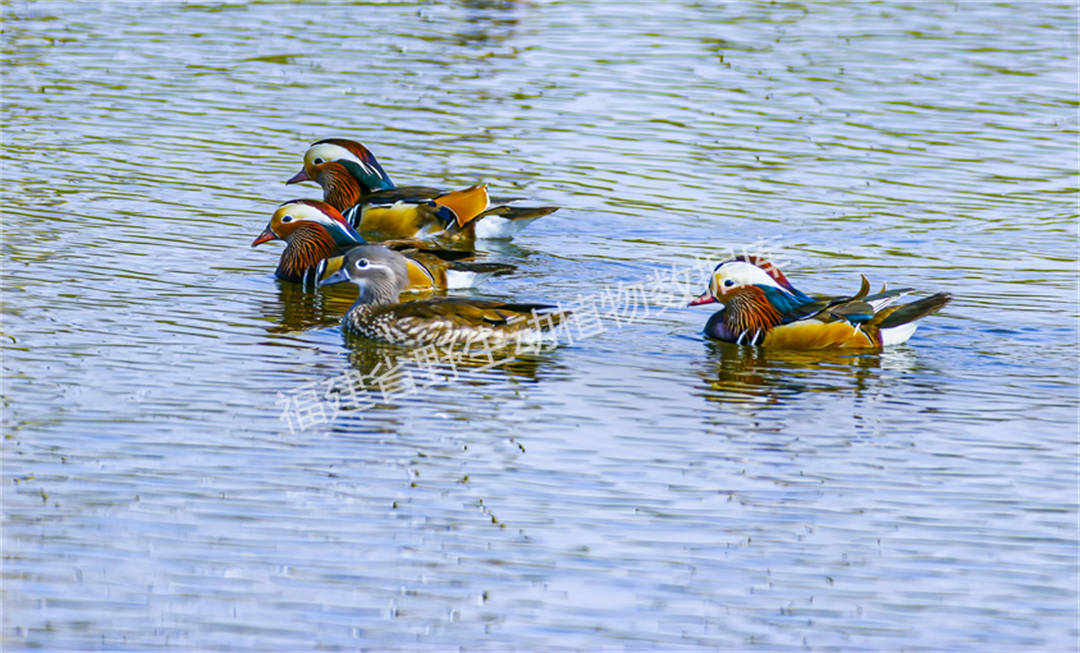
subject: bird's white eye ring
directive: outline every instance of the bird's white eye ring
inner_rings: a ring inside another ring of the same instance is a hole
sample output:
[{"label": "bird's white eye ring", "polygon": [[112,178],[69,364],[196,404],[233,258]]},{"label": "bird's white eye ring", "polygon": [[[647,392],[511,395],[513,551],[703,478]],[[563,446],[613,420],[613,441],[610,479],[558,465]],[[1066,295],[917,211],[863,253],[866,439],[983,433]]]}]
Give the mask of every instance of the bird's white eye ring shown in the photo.
[{"label": "bird's white eye ring", "polygon": [[357,260],[355,264],[355,268],[361,269],[366,268],[369,264],[367,259],[362,258]]},{"label": "bird's white eye ring", "polygon": [[286,215],[282,217],[280,221],[283,223],[288,223],[292,221],[293,217],[289,215]]}]

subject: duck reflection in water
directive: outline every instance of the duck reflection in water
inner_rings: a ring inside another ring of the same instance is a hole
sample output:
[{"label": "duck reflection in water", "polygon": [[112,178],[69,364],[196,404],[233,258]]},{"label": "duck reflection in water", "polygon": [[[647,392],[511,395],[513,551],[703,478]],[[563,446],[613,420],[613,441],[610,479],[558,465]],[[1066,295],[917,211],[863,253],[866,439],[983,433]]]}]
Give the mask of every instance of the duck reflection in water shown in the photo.
[{"label": "duck reflection in water", "polygon": [[405,409],[416,403],[427,405],[443,403],[445,412],[452,414],[467,406],[463,413],[473,418],[487,410],[496,418],[504,401],[477,401],[481,396],[504,397],[518,394],[520,386],[536,384],[546,378],[565,373],[553,347],[540,348],[527,353],[517,353],[512,346],[488,353],[458,348],[453,349],[404,347],[377,342],[346,334],[346,341],[349,347],[348,364],[340,373],[325,383],[326,398],[337,408],[335,412],[347,420],[363,420],[364,411],[374,409],[381,411]]},{"label": "duck reflection in water", "polygon": [[[519,9],[527,9],[527,3],[516,0],[459,0],[458,4],[465,10],[466,19],[462,21],[463,29],[449,32],[443,38],[456,44],[475,48],[481,44],[499,45],[516,37],[519,26]],[[477,57],[488,54],[481,50],[477,53]]]},{"label": "duck reflection in water", "polygon": [[748,348],[728,343],[710,340],[706,342],[709,362],[699,370],[708,387],[704,398],[711,401],[765,404],[777,403],[802,393],[834,389],[837,371],[844,370],[853,381],[850,387],[861,389],[870,370],[877,368],[880,363],[875,353],[805,352],[794,350],[769,351],[761,348]]},{"label": "duck reflection in water", "polygon": [[[326,399],[346,413],[378,405],[382,409],[402,407],[418,397],[427,397],[446,391],[460,393],[462,387],[472,387],[467,392],[481,392],[480,388],[501,383],[537,383],[543,378],[561,374],[564,368],[558,360],[557,349],[549,344],[508,345],[489,350],[454,347],[405,347],[377,342],[344,332],[347,363],[340,372],[325,379],[322,388],[328,391]],[[356,289],[349,286],[327,286],[316,292],[306,291],[300,284],[279,282],[277,298],[266,303],[265,314],[272,316],[276,323],[266,329],[272,333],[297,333],[316,328],[339,328],[343,317],[356,300]]]},{"label": "duck reflection in water", "polygon": [[[298,333],[314,328],[328,327],[340,325],[341,319],[356,300],[357,293],[355,288],[348,286],[337,286],[322,288],[317,291],[306,290],[304,286],[297,283],[277,282],[277,296],[265,301],[263,312],[274,323],[265,329],[271,333]],[[415,293],[416,298],[430,297],[432,293]]]},{"label": "duck reflection in water", "polygon": [[908,348],[860,352],[777,350],[744,347],[724,342],[710,340],[706,343],[708,358],[696,369],[704,384],[699,391],[705,401],[752,414],[772,409],[781,409],[794,402],[825,394],[849,395],[854,399],[856,408],[874,403],[887,393],[885,389],[892,385],[893,376],[882,371],[906,373],[916,370],[917,360],[915,351]]},{"label": "duck reflection in water", "polygon": [[[510,346],[488,353],[463,349],[411,348],[374,342],[362,337],[347,335],[349,376],[365,390],[378,392],[389,378],[388,372],[407,373],[410,378],[405,381],[416,386],[417,390],[435,389],[449,384],[482,386],[500,378],[513,377],[520,380],[539,381],[541,371],[546,369],[554,371],[564,369],[555,357],[555,347],[546,347],[518,353]],[[381,376],[387,377],[380,386]]]}]

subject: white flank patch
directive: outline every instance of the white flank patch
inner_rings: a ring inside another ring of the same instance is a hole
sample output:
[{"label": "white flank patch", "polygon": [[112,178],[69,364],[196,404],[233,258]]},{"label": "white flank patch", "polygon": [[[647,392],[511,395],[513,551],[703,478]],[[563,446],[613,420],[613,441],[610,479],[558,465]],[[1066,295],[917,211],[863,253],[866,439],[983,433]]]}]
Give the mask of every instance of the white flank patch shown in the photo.
[{"label": "white flank patch", "polygon": [[478,273],[478,272],[458,270],[447,270],[447,289],[464,289],[474,287],[488,278],[492,273],[486,272]]},{"label": "white flank patch", "polygon": [[511,220],[495,215],[489,215],[480,219],[476,225],[476,237],[480,239],[498,239],[507,240],[512,238],[523,229],[538,218],[531,218],[516,220]]},{"label": "white flank patch", "polygon": [[913,335],[917,328],[917,324],[913,322],[890,328],[880,330],[881,341],[883,346],[887,346],[904,343]]}]

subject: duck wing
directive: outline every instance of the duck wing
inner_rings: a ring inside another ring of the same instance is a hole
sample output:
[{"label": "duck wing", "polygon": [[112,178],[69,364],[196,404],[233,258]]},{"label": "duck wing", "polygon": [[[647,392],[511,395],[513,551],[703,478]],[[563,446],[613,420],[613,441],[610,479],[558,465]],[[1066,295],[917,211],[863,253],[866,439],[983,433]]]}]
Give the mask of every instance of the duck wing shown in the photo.
[{"label": "duck wing", "polygon": [[[495,300],[482,300],[452,297],[447,297],[408,302],[376,308],[389,313],[400,319],[409,318],[426,321],[446,321],[457,325],[476,327],[484,326],[493,327],[527,326],[534,314],[550,311],[557,307],[550,305],[522,303],[512,303]],[[553,325],[562,319],[561,314],[551,313]]]}]

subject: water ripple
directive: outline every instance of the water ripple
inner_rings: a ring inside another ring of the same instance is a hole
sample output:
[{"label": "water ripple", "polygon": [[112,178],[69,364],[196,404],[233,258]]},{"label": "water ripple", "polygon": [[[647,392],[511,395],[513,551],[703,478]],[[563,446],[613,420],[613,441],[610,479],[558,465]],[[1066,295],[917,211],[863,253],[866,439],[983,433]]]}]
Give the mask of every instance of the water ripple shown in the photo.
[{"label": "water ripple", "polygon": [[[1076,7],[1043,3],[805,5],[800,3],[668,4],[661,13],[615,3],[286,4],[106,3],[88,7],[41,0],[4,5],[3,288],[5,643],[12,648],[87,649],[493,648],[522,650],[735,649],[1075,650],[1076,634],[1076,157]],[[353,297],[336,290],[313,293],[273,281],[276,246],[248,247],[282,200],[319,195],[312,185],[284,187],[308,142],[328,136],[352,136],[371,147],[396,180],[458,187],[484,180],[493,191],[564,206],[509,244],[484,244],[491,258],[517,265],[517,274],[489,280],[478,295],[586,303],[673,266],[694,268],[677,293],[703,289],[708,266],[692,261],[763,249],[807,292],[851,292],[864,272],[873,282],[952,292],[957,299],[920,329],[909,347],[839,357],[757,352],[707,341],[699,334],[709,311],[669,308],[489,370],[465,366],[419,393],[387,397],[294,431],[283,418],[282,399],[405,354],[344,339],[337,324]]]}]

